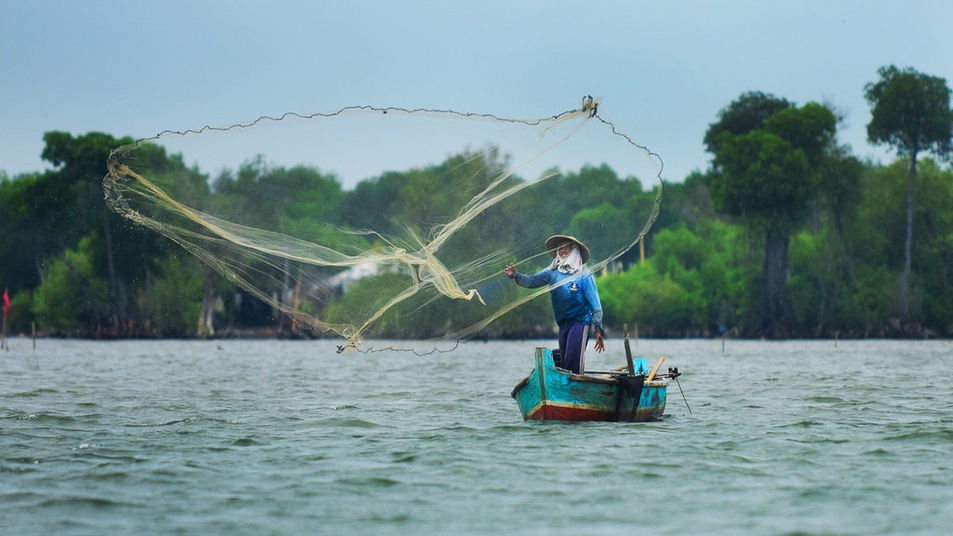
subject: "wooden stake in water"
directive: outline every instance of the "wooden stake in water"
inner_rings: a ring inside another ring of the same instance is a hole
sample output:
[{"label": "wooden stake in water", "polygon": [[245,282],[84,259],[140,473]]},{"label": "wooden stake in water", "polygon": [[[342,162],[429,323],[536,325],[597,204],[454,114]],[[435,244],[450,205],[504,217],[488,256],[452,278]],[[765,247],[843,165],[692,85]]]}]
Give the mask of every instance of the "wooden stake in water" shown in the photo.
[{"label": "wooden stake in water", "polygon": [[9,352],[9,347],[6,340],[7,322],[8,309],[7,305],[8,301],[8,295],[5,290],[4,296],[4,303],[0,305],[0,306],[4,307],[3,313],[2,330],[2,335],[0,335],[0,349],[5,349]]}]

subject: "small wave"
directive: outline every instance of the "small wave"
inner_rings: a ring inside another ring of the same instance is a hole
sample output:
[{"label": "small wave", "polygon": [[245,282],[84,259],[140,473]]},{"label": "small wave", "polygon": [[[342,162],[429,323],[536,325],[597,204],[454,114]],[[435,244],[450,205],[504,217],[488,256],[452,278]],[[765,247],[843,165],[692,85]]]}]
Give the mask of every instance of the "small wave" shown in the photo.
[{"label": "small wave", "polygon": [[884,438],[888,441],[914,441],[921,442],[924,440],[934,440],[945,443],[953,442],[953,429],[946,428],[940,429],[926,428],[890,436]]},{"label": "small wave", "polygon": [[393,462],[398,463],[407,463],[415,461],[417,459],[417,455],[413,453],[407,452],[393,452],[392,455]]},{"label": "small wave", "polygon": [[363,428],[368,429],[382,427],[382,425],[373,422],[358,418],[346,418],[332,417],[321,420],[320,422],[321,426],[352,428]]},{"label": "small wave", "polygon": [[191,417],[180,419],[176,419],[169,421],[154,423],[133,423],[124,425],[124,426],[134,428],[144,428],[159,427],[170,426],[178,424],[191,422],[195,421],[195,418]]},{"label": "small wave", "polygon": [[66,497],[59,497],[49,498],[38,505],[39,507],[60,506],[77,506],[97,508],[110,508],[120,506],[128,506],[132,503],[111,500],[102,497],[88,496],[68,496]]},{"label": "small wave", "polygon": [[800,438],[789,439],[789,441],[800,444],[841,444],[850,442],[850,439],[842,439],[826,437],[817,437],[805,438]]},{"label": "small wave", "polygon": [[817,396],[808,397],[806,400],[810,402],[815,402],[819,403],[832,404],[846,403],[847,401],[841,397],[825,395],[821,395]]},{"label": "small wave", "polygon": [[2,398],[8,398],[12,399],[19,398],[31,398],[40,397],[49,394],[59,392],[53,388],[37,388],[29,391],[10,393],[2,395]]},{"label": "small wave", "polygon": [[361,478],[347,477],[337,479],[336,482],[338,483],[356,486],[385,487],[392,487],[400,484],[400,482],[386,477],[379,477]]},{"label": "small wave", "polygon": [[808,428],[816,426],[821,426],[825,424],[819,421],[813,420],[803,420],[781,425],[777,428]]},{"label": "small wave", "polygon": [[894,452],[883,448],[878,448],[871,450],[861,453],[865,456],[891,456],[895,454]]},{"label": "small wave", "polygon": [[60,424],[77,422],[78,420],[90,417],[98,417],[98,414],[88,415],[74,416],[51,413],[20,413],[6,417],[15,420],[34,420],[40,423],[51,423]]},{"label": "small wave", "polygon": [[507,434],[515,432],[524,432],[527,428],[524,421],[519,421],[519,424],[509,424],[492,426],[487,429],[488,432],[495,434]]},{"label": "small wave", "polygon": [[14,457],[5,459],[5,462],[13,465],[7,465],[6,463],[0,466],[0,473],[8,473],[21,474],[35,471],[35,466],[40,465],[40,460],[35,458],[27,457]]}]

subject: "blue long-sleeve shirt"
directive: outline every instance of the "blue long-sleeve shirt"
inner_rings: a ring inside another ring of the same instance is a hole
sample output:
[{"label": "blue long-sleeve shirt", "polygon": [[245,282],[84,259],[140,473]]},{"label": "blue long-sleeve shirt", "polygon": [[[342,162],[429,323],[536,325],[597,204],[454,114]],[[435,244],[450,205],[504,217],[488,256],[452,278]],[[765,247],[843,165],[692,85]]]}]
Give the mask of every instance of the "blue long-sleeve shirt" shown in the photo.
[{"label": "blue long-sleeve shirt", "polygon": [[515,271],[513,277],[518,285],[528,288],[536,288],[549,284],[553,311],[557,324],[561,325],[569,321],[576,321],[587,324],[593,324],[598,333],[603,331],[602,321],[603,315],[601,303],[593,274],[585,267],[577,274],[567,274],[554,269],[546,269],[534,275],[527,275]]}]

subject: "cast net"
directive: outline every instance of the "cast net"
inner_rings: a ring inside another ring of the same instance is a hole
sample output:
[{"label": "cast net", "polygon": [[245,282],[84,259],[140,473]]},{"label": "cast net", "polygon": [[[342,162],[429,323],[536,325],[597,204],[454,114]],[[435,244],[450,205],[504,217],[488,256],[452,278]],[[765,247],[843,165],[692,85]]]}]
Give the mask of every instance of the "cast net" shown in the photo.
[{"label": "cast net", "polygon": [[[424,340],[432,351],[442,351],[473,337],[521,336],[553,329],[545,289],[519,289],[502,272],[511,261],[521,272],[534,273],[551,261],[542,244],[551,234],[570,234],[585,242],[593,254],[587,266],[595,273],[620,265],[649,230],[660,212],[662,160],[600,115],[597,101],[588,96],[578,108],[536,119],[516,119],[448,110],[350,107],[328,113],[286,114],[228,126],[164,132],[113,151],[103,189],[110,209],[169,238],[205,262],[224,281],[232,283],[291,319],[294,330],[308,336],[340,337],[340,349],[372,350],[371,341],[386,341],[386,348],[420,350]],[[154,143],[198,159],[206,155],[241,152],[252,155],[268,150],[268,158],[297,163],[291,168],[269,168],[261,159],[244,164],[236,174],[227,169],[211,184],[186,183],[154,162],[147,148]],[[342,181],[355,182],[353,189],[341,188]]]}]

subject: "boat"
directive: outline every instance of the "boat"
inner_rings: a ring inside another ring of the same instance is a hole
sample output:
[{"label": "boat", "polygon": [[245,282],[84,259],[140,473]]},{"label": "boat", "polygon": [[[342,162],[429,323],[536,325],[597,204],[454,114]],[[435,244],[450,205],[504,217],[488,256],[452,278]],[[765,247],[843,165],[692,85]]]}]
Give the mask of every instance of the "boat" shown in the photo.
[{"label": "boat", "polygon": [[580,375],[557,366],[558,351],[538,346],[535,352],[535,366],[531,373],[513,388],[511,395],[516,401],[524,420],[644,422],[660,420],[664,414],[669,381],[681,375],[676,368],[669,368],[668,374],[657,374],[664,357],[649,372],[644,359],[632,360],[627,337],[625,341],[627,365],[607,372],[595,372],[585,371]]}]

